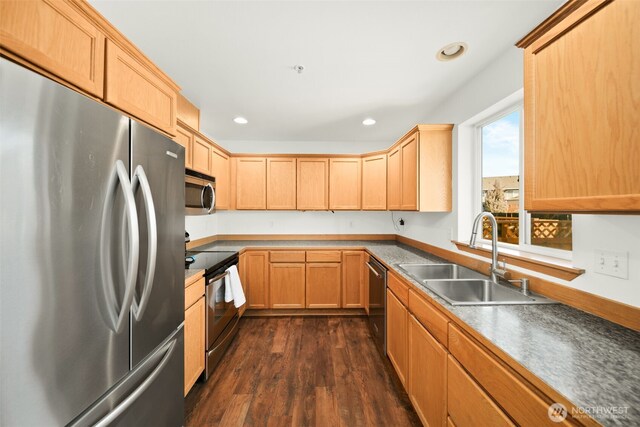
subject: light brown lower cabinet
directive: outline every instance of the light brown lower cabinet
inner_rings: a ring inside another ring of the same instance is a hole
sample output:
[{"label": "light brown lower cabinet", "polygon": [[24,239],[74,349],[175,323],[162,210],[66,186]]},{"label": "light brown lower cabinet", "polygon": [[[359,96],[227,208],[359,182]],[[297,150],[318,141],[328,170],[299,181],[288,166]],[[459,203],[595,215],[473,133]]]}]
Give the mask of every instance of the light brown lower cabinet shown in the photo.
[{"label": "light brown lower cabinet", "polygon": [[[203,371],[205,366],[205,297],[201,296],[198,300],[185,311],[184,332],[184,395],[186,396],[193,385]],[[192,287],[197,285],[190,285]]]},{"label": "light brown lower cabinet", "polygon": [[306,263],[306,308],[340,308],[341,304],[341,263]]},{"label": "light brown lower cabinet", "polygon": [[387,316],[386,320],[387,338],[387,355],[395,369],[397,374],[406,390],[407,385],[408,367],[408,342],[407,338],[408,326],[408,312],[406,308],[394,294],[389,290],[387,290]]},{"label": "light brown lower cabinet", "polygon": [[427,426],[443,426],[447,417],[447,351],[418,321],[413,315],[409,315],[408,338],[408,395],[422,423]]},{"label": "light brown lower cabinet", "polygon": [[515,425],[510,420],[482,389],[465,371],[453,357],[449,354],[447,364],[448,387],[447,391],[448,413],[455,425],[461,427],[469,426],[480,427],[490,427],[511,426]]},{"label": "light brown lower cabinet", "polygon": [[246,296],[248,309],[265,309],[269,308],[269,263],[267,251],[247,251],[245,254],[243,271],[245,276]]},{"label": "light brown lower cabinet", "polygon": [[365,291],[364,277],[365,273],[364,266],[364,251],[342,251],[342,308],[360,308],[364,307]]},{"label": "light brown lower cabinet", "polygon": [[270,278],[269,282],[270,290],[270,307],[276,309],[282,309],[305,308],[305,263],[270,263]]}]

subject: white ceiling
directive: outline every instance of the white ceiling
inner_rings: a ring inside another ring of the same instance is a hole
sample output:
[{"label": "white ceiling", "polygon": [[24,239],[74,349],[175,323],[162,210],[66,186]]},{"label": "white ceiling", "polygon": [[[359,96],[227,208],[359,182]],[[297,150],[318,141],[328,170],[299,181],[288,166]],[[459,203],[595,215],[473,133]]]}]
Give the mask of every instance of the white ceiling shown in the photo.
[{"label": "white ceiling", "polygon": [[[217,140],[317,141],[393,141],[420,121],[444,99],[527,33],[561,4],[560,0],[442,1],[189,1],[91,0],[94,6],[182,87],[183,94],[201,109],[201,131]],[[437,49],[456,40],[468,43],[468,52],[457,60],[445,63],[435,60]],[[235,116],[245,116],[250,122],[242,127],[232,121]],[[368,128],[360,124],[365,117],[373,117],[378,123]],[[307,68],[301,75],[292,70],[297,63]]]}]

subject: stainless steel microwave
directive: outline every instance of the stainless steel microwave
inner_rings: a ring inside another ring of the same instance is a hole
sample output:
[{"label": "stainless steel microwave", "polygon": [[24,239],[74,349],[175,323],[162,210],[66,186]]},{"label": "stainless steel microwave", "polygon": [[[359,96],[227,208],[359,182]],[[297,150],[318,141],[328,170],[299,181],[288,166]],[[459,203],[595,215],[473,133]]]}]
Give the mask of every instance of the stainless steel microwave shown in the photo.
[{"label": "stainless steel microwave", "polygon": [[192,171],[188,170],[185,173],[185,215],[202,215],[211,214],[215,209],[215,178]]}]

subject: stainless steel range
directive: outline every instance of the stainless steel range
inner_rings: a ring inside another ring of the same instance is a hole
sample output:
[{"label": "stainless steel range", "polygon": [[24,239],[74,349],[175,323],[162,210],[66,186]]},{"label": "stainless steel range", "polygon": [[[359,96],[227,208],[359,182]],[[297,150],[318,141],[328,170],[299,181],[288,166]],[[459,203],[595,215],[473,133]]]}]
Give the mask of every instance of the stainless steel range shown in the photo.
[{"label": "stainless steel range", "polygon": [[239,314],[233,300],[225,303],[225,295],[226,287],[230,286],[228,269],[232,266],[238,264],[239,257],[237,252],[223,252],[188,252],[187,256],[194,257],[194,263],[190,265],[189,269],[205,269],[206,297],[206,338],[207,348],[205,356],[205,381],[209,377],[221,360],[224,354],[238,331]]}]

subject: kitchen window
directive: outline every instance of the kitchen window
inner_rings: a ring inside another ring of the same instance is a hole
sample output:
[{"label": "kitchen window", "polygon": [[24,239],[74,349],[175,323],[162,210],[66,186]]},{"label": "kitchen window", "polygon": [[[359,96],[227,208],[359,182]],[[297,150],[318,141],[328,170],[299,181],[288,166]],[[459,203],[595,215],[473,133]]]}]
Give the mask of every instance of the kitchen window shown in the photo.
[{"label": "kitchen window", "polygon": [[[521,102],[477,124],[477,137],[480,143],[479,170],[481,174],[476,191],[479,196],[478,211],[490,211],[495,216],[498,224],[498,240],[501,245],[512,245],[518,249],[563,258],[570,258],[572,247],[572,218],[570,214],[548,214],[524,211],[524,177],[523,172],[524,164],[523,109]],[[491,239],[491,226],[486,218],[483,224],[482,239]]]}]

